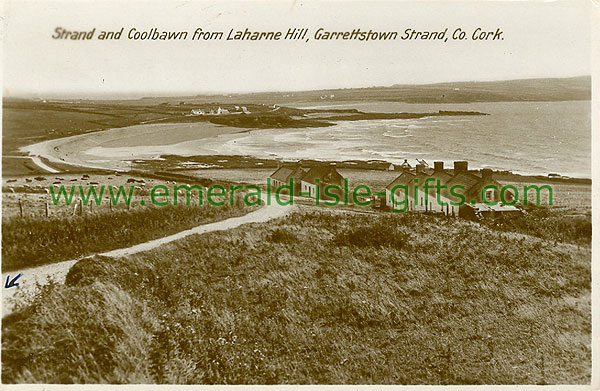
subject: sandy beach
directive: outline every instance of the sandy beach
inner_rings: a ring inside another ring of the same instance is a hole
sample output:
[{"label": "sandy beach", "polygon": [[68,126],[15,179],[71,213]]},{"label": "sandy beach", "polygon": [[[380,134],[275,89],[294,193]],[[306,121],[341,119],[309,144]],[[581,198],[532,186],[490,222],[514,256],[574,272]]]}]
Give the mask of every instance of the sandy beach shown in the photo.
[{"label": "sandy beach", "polygon": [[208,154],[215,154],[215,150],[205,147],[204,139],[237,133],[244,129],[216,125],[208,122],[198,122],[189,124],[146,124],[113,129],[40,142],[20,149],[32,156],[43,157],[54,163],[66,163],[79,166],[97,169],[107,169],[126,170],[130,168],[132,160],[141,159],[156,159],[165,154],[174,154],[185,156]]}]

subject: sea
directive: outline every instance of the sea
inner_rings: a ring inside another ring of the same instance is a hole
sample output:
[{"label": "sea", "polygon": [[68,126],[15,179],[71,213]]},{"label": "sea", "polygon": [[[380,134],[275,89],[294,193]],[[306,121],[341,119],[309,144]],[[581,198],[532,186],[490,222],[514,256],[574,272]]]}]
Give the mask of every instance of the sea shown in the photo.
[{"label": "sea", "polygon": [[543,175],[554,173],[572,177],[591,178],[591,101],[560,101],[556,102],[482,102],[459,104],[415,104],[391,102],[362,102],[315,104],[295,104],[300,108],[353,108],[366,112],[403,112],[424,113],[442,111],[476,111],[490,114],[486,116],[425,117],[418,119],[339,121],[333,127],[290,129],[261,129],[235,135],[207,139],[205,145],[229,154],[285,159],[350,160],[385,160],[400,165],[406,158],[413,166],[417,159],[423,159],[431,165],[433,161],[442,160],[449,166],[456,160],[468,160],[470,168],[490,168],[528,175]]}]

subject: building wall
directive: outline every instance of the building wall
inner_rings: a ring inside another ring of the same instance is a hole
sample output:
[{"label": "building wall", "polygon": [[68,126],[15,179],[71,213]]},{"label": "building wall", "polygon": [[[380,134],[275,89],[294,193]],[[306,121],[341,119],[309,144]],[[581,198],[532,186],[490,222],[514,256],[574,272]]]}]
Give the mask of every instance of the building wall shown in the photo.
[{"label": "building wall", "polygon": [[310,182],[301,181],[301,191],[309,196],[314,198],[316,195],[316,185],[309,183]]},{"label": "building wall", "polygon": [[[325,188],[330,185],[336,185],[340,187],[339,191],[330,190],[329,193],[337,193],[340,199],[340,203],[344,201],[343,198],[343,184],[319,183],[319,198],[322,200],[333,199],[325,195]],[[317,188],[316,184],[313,184],[305,181],[301,181],[301,192],[308,193],[310,198],[316,198],[316,194]]]},{"label": "building wall", "polygon": [[281,184],[283,183],[278,180],[271,178],[271,188],[273,192],[280,186],[283,185]]},{"label": "building wall", "polygon": [[[446,213],[442,209],[437,202],[436,195],[428,194],[426,204],[425,193],[422,189],[419,189],[418,196],[415,201],[414,194],[414,188],[409,187],[409,190],[407,196],[408,200],[407,211],[427,211],[441,213],[441,212]],[[392,207],[391,192],[389,189],[386,189],[386,205],[391,208]],[[398,190],[395,197],[396,201],[403,200],[404,195],[401,190]]]},{"label": "building wall", "polygon": [[[289,179],[287,182],[283,182],[273,178],[271,178],[271,193],[275,193],[278,187],[283,186],[289,186]],[[293,180],[293,189],[294,195],[298,195],[301,190],[301,181],[297,180]],[[281,194],[287,194],[288,192],[289,191],[285,190],[281,192],[283,193]]]},{"label": "building wall", "polygon": [[[403,208],[405,204],[404,201],[404,195],[401,189],[397,189],[394,199],[396,203],[401,202],[401,204],[394,206],[392,202],[392,195],[390,190],[386,188],[386,196],[385,203],[387,207],[394,208],[394,207],[398,209]],[[410,197],[408,197],[408,203],[405,211],[415,211],[414,200]]]},{"label": "building wall", "polygon": [[[448,198],[446,197],[442,194],[440,194],[440,200],[447,205],[443,206],[438,205],[436,209],[441,210],[442,213],[448,216],[454,216],[458,217],[459,207],[460,206],[454,206],[450,204],[451,200],[452,202],[456,202],[458,201],[454,198]],[[464,201],[468,203],[469,200]]]}]

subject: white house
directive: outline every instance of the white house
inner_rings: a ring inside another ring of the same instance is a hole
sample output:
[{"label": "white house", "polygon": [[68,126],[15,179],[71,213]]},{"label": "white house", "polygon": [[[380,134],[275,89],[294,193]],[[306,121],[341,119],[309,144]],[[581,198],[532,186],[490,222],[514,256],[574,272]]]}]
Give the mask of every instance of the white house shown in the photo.
[{"label": "white house", "polygon": [[325,199],[330,198],[325,195],[325,188],[331,185],[337,185],[340,191],[335,191],[332,187],[328,193],[336,193],[342,200],[342,191],[344,184],[344,179],[342,175],[338,173],[334,166],[322,166],[320,167],[311,167],[303,176],[301,180],[301,189],[302,195],[315,198],[317,193],[317,184],[319,187],[319,195],[320,199]]}]

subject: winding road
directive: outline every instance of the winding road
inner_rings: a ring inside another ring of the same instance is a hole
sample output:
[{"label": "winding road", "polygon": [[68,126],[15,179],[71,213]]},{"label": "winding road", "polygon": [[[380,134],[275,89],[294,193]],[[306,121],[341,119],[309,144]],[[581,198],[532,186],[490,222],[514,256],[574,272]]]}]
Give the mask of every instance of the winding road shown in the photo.
[{"label": "winding road", "polygon": [[[18,303],[25,303],[33,297],[39,288],[38,284],[43,286],[51,281],[62,284],[69,270],[81,258],[49,264],[18,271],[2,273],[2,318],[12,313]],[[162,245],[181,239],[190,235],[233,229],[244,224],[265,222],[277,218],[282,217],[292,211],[293,206],[280,206],[273,198],[271,204],[242,216],[235,217],[212,223],[205,224],[168,236],[128,247],[90,255],[86,256],[100,255],[115,258],[129,255],[153,249]],[[3,288],[8,276],[11,280],[21,272],[21,277],[16,281],[20,286],[11,288]]]}]

